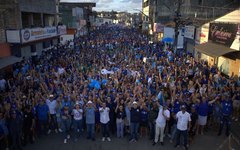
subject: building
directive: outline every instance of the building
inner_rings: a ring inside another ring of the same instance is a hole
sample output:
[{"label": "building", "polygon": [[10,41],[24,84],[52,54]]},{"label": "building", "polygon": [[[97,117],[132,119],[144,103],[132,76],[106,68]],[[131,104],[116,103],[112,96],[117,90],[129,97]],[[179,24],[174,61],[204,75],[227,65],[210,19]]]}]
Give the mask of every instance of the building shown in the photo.
[{"label": "building", "polygon": [[113,24],[114,22],[114,20],[109,18],[99,17],[98,16],[95,20],[94,26],[101,26],[107,24]]},{"label": "building", "polygon": [[117,16],[118,12],[114,11],[100,11],[102,12],[97,12],[97,17],[101,18],[105,18],[112,19],[113,20],[117,18]]},{"label": "building", "polygon": [[[149,34],[158,37],[160,41],[163,36],[163,26],[172,24],[173,29],[177,20],[176,17],[178,17],[180,21],[180,29],[182,26],[189,25],[200,26],[205,23],[215,19],[226,14],[226,13],[230,12],[234,10],[238,7],[240,2],[237,0],[207,0],[209,1],[203,0],[184,0],[182,4],[180,5],[180,9],[179,13],[176,13],[177,6],[177,2],[181,2],[174,0],[143,0],[142,8],[143,18],[143,30],[147,30]],[[156,31],[156,27],[159,27],[160,29]]]},{"label": "building", "polygon": [[231,12],[210,22],[207,23],[196,29],[195,43],[196,43],[195,47],[194,56],[197,60],[204,60],[208,62],[208,65],[216,65],[222,73],[226,74],[224,75],[239,77],[240,75],[240,9]]},{"label": "building", "polygon": [[35,57],[41,54],[43,50],[47,50],[53,46],[53,45],[58,44],[60,34],[64,34],[66,30],[64,26],[58,26],[58,16],[57,9],[59,0],[45,0],[37,1],[15,0],[0,0],[0,46],[1,50],[0,57],[0,69],[4,68],[19,61],[23,58]]},{"label": "building", "polygon": [[[198,60],[204,60],[208,62],[208,65],[215,65],[219,68],[221,72],[229,76],[240,76],[240,55],[239,51],[240,43],[239,45],[240,23],[240,0],[207,0],[209,1],[201,0],[184,0],[180,7],[179,12],[177,8],[178,3],[173,3],[179,1],[171,0],[143,0],[143,7],[142,11],[145,25],[143,25],[143,29],[147,30],[149,34],[158,37],[164,32],[164,37],[175,38],[176,29],[175,27],[177,23],[179,25],[177,46],[182,45],[187,52],[192,54]],[[230,35],[227,37],[221,37],[219,33],[223,32],[224,29],[224,34]]]},{"label": "building", "polygon": [[60,19],[61,23],[66,24],[67,28],[67,34],[66,36],[70,38],[66,38],[64,37],[60,39],[66,39],[70,40],[74,38],[74,36],[79,36],[87,34],[88,31],[95,21],[95,16],[92,10],[93,7],[96,7],[96,3],[89,3],[81,2],[83,3],[73,2],[60,2],[59,9],[60,15]]}]

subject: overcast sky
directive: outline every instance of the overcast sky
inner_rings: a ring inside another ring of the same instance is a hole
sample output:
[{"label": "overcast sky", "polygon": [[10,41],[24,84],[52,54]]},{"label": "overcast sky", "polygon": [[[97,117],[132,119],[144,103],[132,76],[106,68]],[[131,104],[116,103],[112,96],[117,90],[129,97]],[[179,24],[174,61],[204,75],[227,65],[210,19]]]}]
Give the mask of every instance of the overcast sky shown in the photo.
[{"label": "overcast sky", "polygon": [[117,11],[121,11],[136,12],[140,12],[138,11],[133,9],[137,9],[141,10],[142,8],[142,0],[61,0],[61,2],[96,2],[97,5],[96,6],[94,9],[94,10],[99,11],[110,11],[112,10]]}]

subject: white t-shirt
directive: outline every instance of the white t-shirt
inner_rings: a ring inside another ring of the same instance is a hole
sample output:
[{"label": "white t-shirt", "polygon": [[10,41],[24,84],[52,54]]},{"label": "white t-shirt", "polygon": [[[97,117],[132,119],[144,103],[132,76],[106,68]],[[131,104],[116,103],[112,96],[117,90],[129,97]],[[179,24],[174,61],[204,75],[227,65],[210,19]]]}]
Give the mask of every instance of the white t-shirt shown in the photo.
[{"label": "white t-shirt", "polygon": [[[161,127],[165,127],[166,123],[166,118],[162,115],[163,109],[162,105],[161,107],[160,105],[158,116],[156,120],[156,124],[157,126],[163,128]],[[170,118],[170,112],[167,108],[165,111],[164,109],[164,115],[168,118]]]},{"label": "white t-shirt", "polygon": [[57,102],[56,100],[50,101],[48,98],[46,101],[47,106],[48,104],[50,114],[56,114],[56,110]]},{"label": "white t-shirt", "polygon": [[77,109],[73,109],[72,113],[74,120],[82,120],[82,116],[83,110],[82,109],[78,109],[77,111]]},{"label": "white t-shirt", "polygon": [[187,112],[186,111],[183,115],[182,111],[180,111],[176,114],[177,122],[177,129],[182,130],[180,131],[184,131],[187,130],[188,126],[188,122],[191,121],[191,118],[189,113]]},{"label": "white t-shirt", "polygon": [[110,121],[109,114],[109,110],[110,110],[107,106],[104,110],[101,106],[101,108],[99,108],[100,114],[100,122],[104,124],[108,123]]},{"label": "white t-shirt", "polygon": [[63,68],[58,68],[58,74],[60,74],[60,75],[64,73],[65,71],[65,69]]}]

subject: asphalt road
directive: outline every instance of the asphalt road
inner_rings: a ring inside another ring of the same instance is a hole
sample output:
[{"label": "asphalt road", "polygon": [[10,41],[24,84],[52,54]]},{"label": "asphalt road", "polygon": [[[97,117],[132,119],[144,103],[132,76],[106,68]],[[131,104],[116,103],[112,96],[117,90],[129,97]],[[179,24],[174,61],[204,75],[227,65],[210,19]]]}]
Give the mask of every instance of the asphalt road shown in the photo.
[{"label": "asphalt road", "polygon": [[[28,150],[160,150],[158,149],[165,150],[180,150],[184,148],[174,148],[174,144],[167,142],[170,140],[166,136],[164,140],[165,142],[164,146],[159,145],[152,146],[152,142],[146,137],[141,138],[135,143],[129,143],[128,141],[128,137],[122,139],[118,139],[114,136],[112,136],[112,141],[110,142],[106,142],[108,141],[102,142],[101,140],[101,136],[97,135],[96,141],[87,140],[85,137],[80,138],[77,142],[74,142],[73,139],[69,139],[71,140],[66,144],[63,143],[63,137],[64,136],[59,133],[58,134],[52,133],[52,134],[37,140],[34,144],[29,144],[23,149]],[[202,149],[211,150],[215,150],[219,149],[219,146],[226,141],[226,137],[224,135],[220,136],[221,137],[216,136],[216,132],[210,131],[212,132],[209,132],[204,135],[197,135],[195,139],[188,149],[192,150],[204,150]],[[222,150],[226,150],[228,145],[227,143],[223,145]],[[238,148],[233,148],[236,149],[240,148],[240,147],[236,147]]]}]

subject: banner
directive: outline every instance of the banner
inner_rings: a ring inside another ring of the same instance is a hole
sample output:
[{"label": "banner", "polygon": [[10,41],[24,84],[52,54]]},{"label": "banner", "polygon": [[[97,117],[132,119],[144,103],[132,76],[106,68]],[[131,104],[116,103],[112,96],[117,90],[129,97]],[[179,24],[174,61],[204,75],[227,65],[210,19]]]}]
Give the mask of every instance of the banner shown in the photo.
[{"label": "banner", "polygon": [[12,43],[20,43],[20,34],[19,30],[6,30],[6,32],[7,42]]},{"label": "banner", "polygon": [[184,35],[185,38],[194,39],[195,31],[195,27],[193,26],[185,26]]},{"label": "banner", "polygon": [[37,40],[45,39],[46,38],[50,38],[56,36],[57,36],[57,28],[55,27],[44,27],[46,28],[41,28],[25,29],[21,30],[21,37],[22,43],[26,43],[31,42]]},{"label": "banner", "polygon": [[209,30],[210,29],[206,28],[202,27],[204,28],[198,28],[196,29],[195,38],[195,42],[196,44],[200,44],[208,42],[208,38]]},{"label": "banner", "polygon": [[222,44],[228,47],[231,47],[232,44],[235,39],[237,34],[238,26],[237,24],[218,23],[210,23],[209,32],[209,41],[212,41],[213,43]]},{"label": "banner", "polygon": [[67,30],[65,25],[62,25],[57,27],[57,31],[58,35],[62,35],[67,34]]}]

